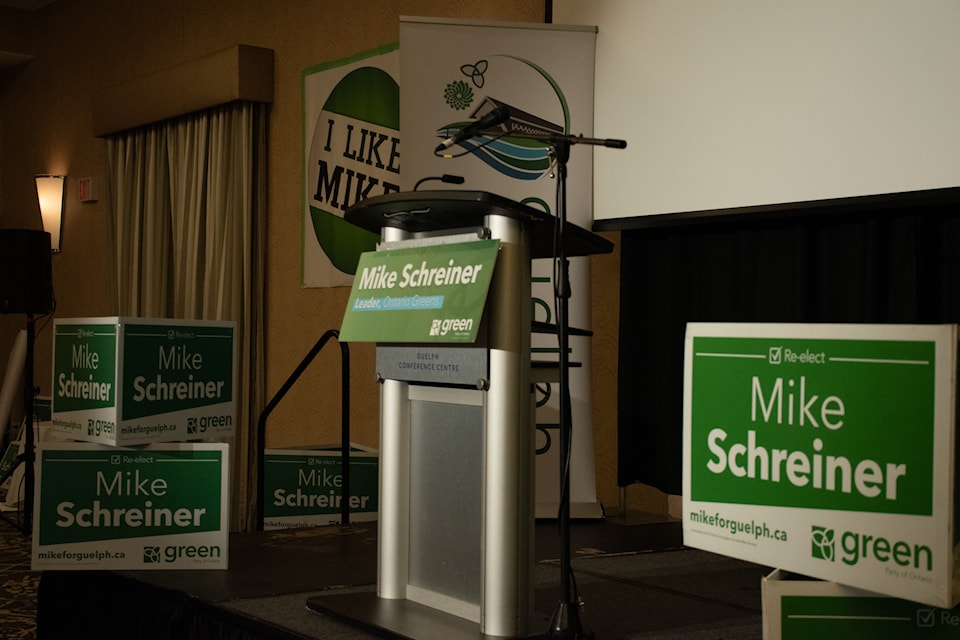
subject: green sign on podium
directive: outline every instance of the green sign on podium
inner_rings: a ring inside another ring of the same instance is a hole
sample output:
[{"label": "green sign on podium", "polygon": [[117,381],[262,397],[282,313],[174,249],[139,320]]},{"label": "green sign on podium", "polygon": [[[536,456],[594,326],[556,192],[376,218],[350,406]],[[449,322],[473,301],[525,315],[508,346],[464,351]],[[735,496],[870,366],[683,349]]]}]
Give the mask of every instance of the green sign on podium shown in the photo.
[{"label": "green sign on podium", "polygon": [[479,328],[499,247],[499,240],[479,240],[470,242],[434,245],[364,253],[361,257],[340,332],[340,340],[348,342],[475,342]]}]

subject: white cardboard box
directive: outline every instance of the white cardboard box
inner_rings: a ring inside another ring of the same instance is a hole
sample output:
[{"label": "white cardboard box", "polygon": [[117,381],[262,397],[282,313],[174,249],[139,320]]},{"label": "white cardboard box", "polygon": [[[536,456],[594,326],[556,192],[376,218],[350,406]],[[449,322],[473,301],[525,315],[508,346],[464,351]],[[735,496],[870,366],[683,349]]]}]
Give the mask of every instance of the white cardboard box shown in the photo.
[{"label": "white cardboard box", "polygon": [[53,427],[73,439],[113,445],[126,445],[203,439],[233,435],[235,431],[236,375],[235,322],[110,317],[106,318],[58,319],[54,321],[52,417]]},{"label": "white cardboard box", "polygon": [[763,622],[763,640],[845,639],[902,640],[915,638],[935,640],[960,638],[960,608],[943,609],[821,580],[813,579],[777,569],[764,577],[762,586]]},{"label": "white cardboard box", "polygon": [[228,565],[229,501],[229,472],[228,445],[221,443],[165,443],[133,448],[121,448],[89,443],[40,443],[37,452],[36,483],[32,543],[32,568],[66,570],[106,569],[225,569]]},{"label": "white cardboard box", "polygon": [[683,524],[685,545],[929,605],[949,608],[957,605],[955,537],[955,483],[957,328],[953,325],[689,324],[685,348],[683,480]]}]

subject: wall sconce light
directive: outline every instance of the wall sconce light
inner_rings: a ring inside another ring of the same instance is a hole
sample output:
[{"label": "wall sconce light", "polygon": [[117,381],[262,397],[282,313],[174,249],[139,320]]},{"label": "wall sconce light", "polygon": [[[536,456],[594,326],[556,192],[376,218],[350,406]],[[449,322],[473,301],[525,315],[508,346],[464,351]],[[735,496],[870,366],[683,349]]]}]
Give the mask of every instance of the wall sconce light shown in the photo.
[{"label": "wall sconce light", "polygon": [[44,231],[50,234],[52,251],[60,252],[61,240],[63,197],[64,184],[66,176],[58,175],[36,175],[36,181],[37,193]]}]

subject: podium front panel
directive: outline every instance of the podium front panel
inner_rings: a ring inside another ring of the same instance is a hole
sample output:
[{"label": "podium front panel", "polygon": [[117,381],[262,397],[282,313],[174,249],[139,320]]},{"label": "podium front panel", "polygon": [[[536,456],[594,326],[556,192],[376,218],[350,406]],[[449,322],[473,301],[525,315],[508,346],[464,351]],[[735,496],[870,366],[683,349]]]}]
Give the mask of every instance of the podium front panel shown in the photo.
[{"label": "podium front panel", "polygon": [[411,471],[408,597],[434,607],[438,596],[442,596],[446,609],[478,622],[481,602],[482,464],[484,417],[481,392],[457,389],[427,388],[410,386],[411,434],[410,461]]}]

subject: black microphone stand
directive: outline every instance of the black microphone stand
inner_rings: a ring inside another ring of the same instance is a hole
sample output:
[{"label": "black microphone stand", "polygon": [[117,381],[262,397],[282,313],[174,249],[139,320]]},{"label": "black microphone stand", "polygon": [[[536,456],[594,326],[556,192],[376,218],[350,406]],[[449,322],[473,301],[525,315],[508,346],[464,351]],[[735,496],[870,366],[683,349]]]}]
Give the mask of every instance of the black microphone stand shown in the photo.
[{"label": "black microphone stand", "polygon": [[572,639],[589,638],[592,634],[585,635],[580,617],[580,602],[573,588],[570,530],[570,461],[572,450],[572,409],[569,385],[569,313],[568,302],[571,294],[569,279],[569,260],[566,254],[564,229],[567,221],[566,177],[570,151],[570,143],[565,140],[553,142],[557,158],[557,209],[558,223],[555,235],[554,278],[559,356],[559,385],[560,407],[559,425],[560,447],[559,465],[560,475],[560,501],[558,511],[558,523],[560,535],[561,594],[550,621],[547,633],[548,638]]},{"label": "black microphone stand", "polygon": [[572,409],[569,385],[569,301],[571,294],[569,278],[569,260],[566,252],[567,200],[567,166],[572,145],[583,144],[621,149],[627,147],[624,140],[587,138],[569,135],[541,135],[510,132],[506,135],[548,141],[554,149],[556,156],[557,194],[555,243],[554,252],[554,278],[559,356],[559,387],[560,405],[559,428],[560,450],[560,502],[558,510],[558,524],[560,536],[561,595],[549,623],[546,638],[562,640],[577,640],[593,638],[593,633],[584,631],[580,616],[580,601],[574,589],[571,558],[570,521],[570,461],[572,449]]},{"label": "black microphone stand", "polygon": [[[557,219],[554,240],[554,285],[556,304],[559,357],[559,380],[560,414],[559,420],[561,497],[558,512],[558,525],[560,533],[561,595],[550,621],[546,637],[552,640],[584,640],[593,638],[592,632],[584,632],[580,616],[580,602],[574,591],[571,558],[570,523],[570,462],[572,447],[572,410],[569,386],[569,315],[568,302],[570,297],[569,264],[566,252],[567,201],[566,190],[567,168],[571,147],[576,143],[620,149],[626,148],[627,144],[625,140],[589,138],[578,135],[525,133],[509,130],[495,132],[499,136],[505,136],[543,141],[553,147],[556,155],[557,197],[556,213]],[[444,147],[442,143],[434,152],[439,153]],[[470,133],[477,135],[484,132],[478,130]]]}]

